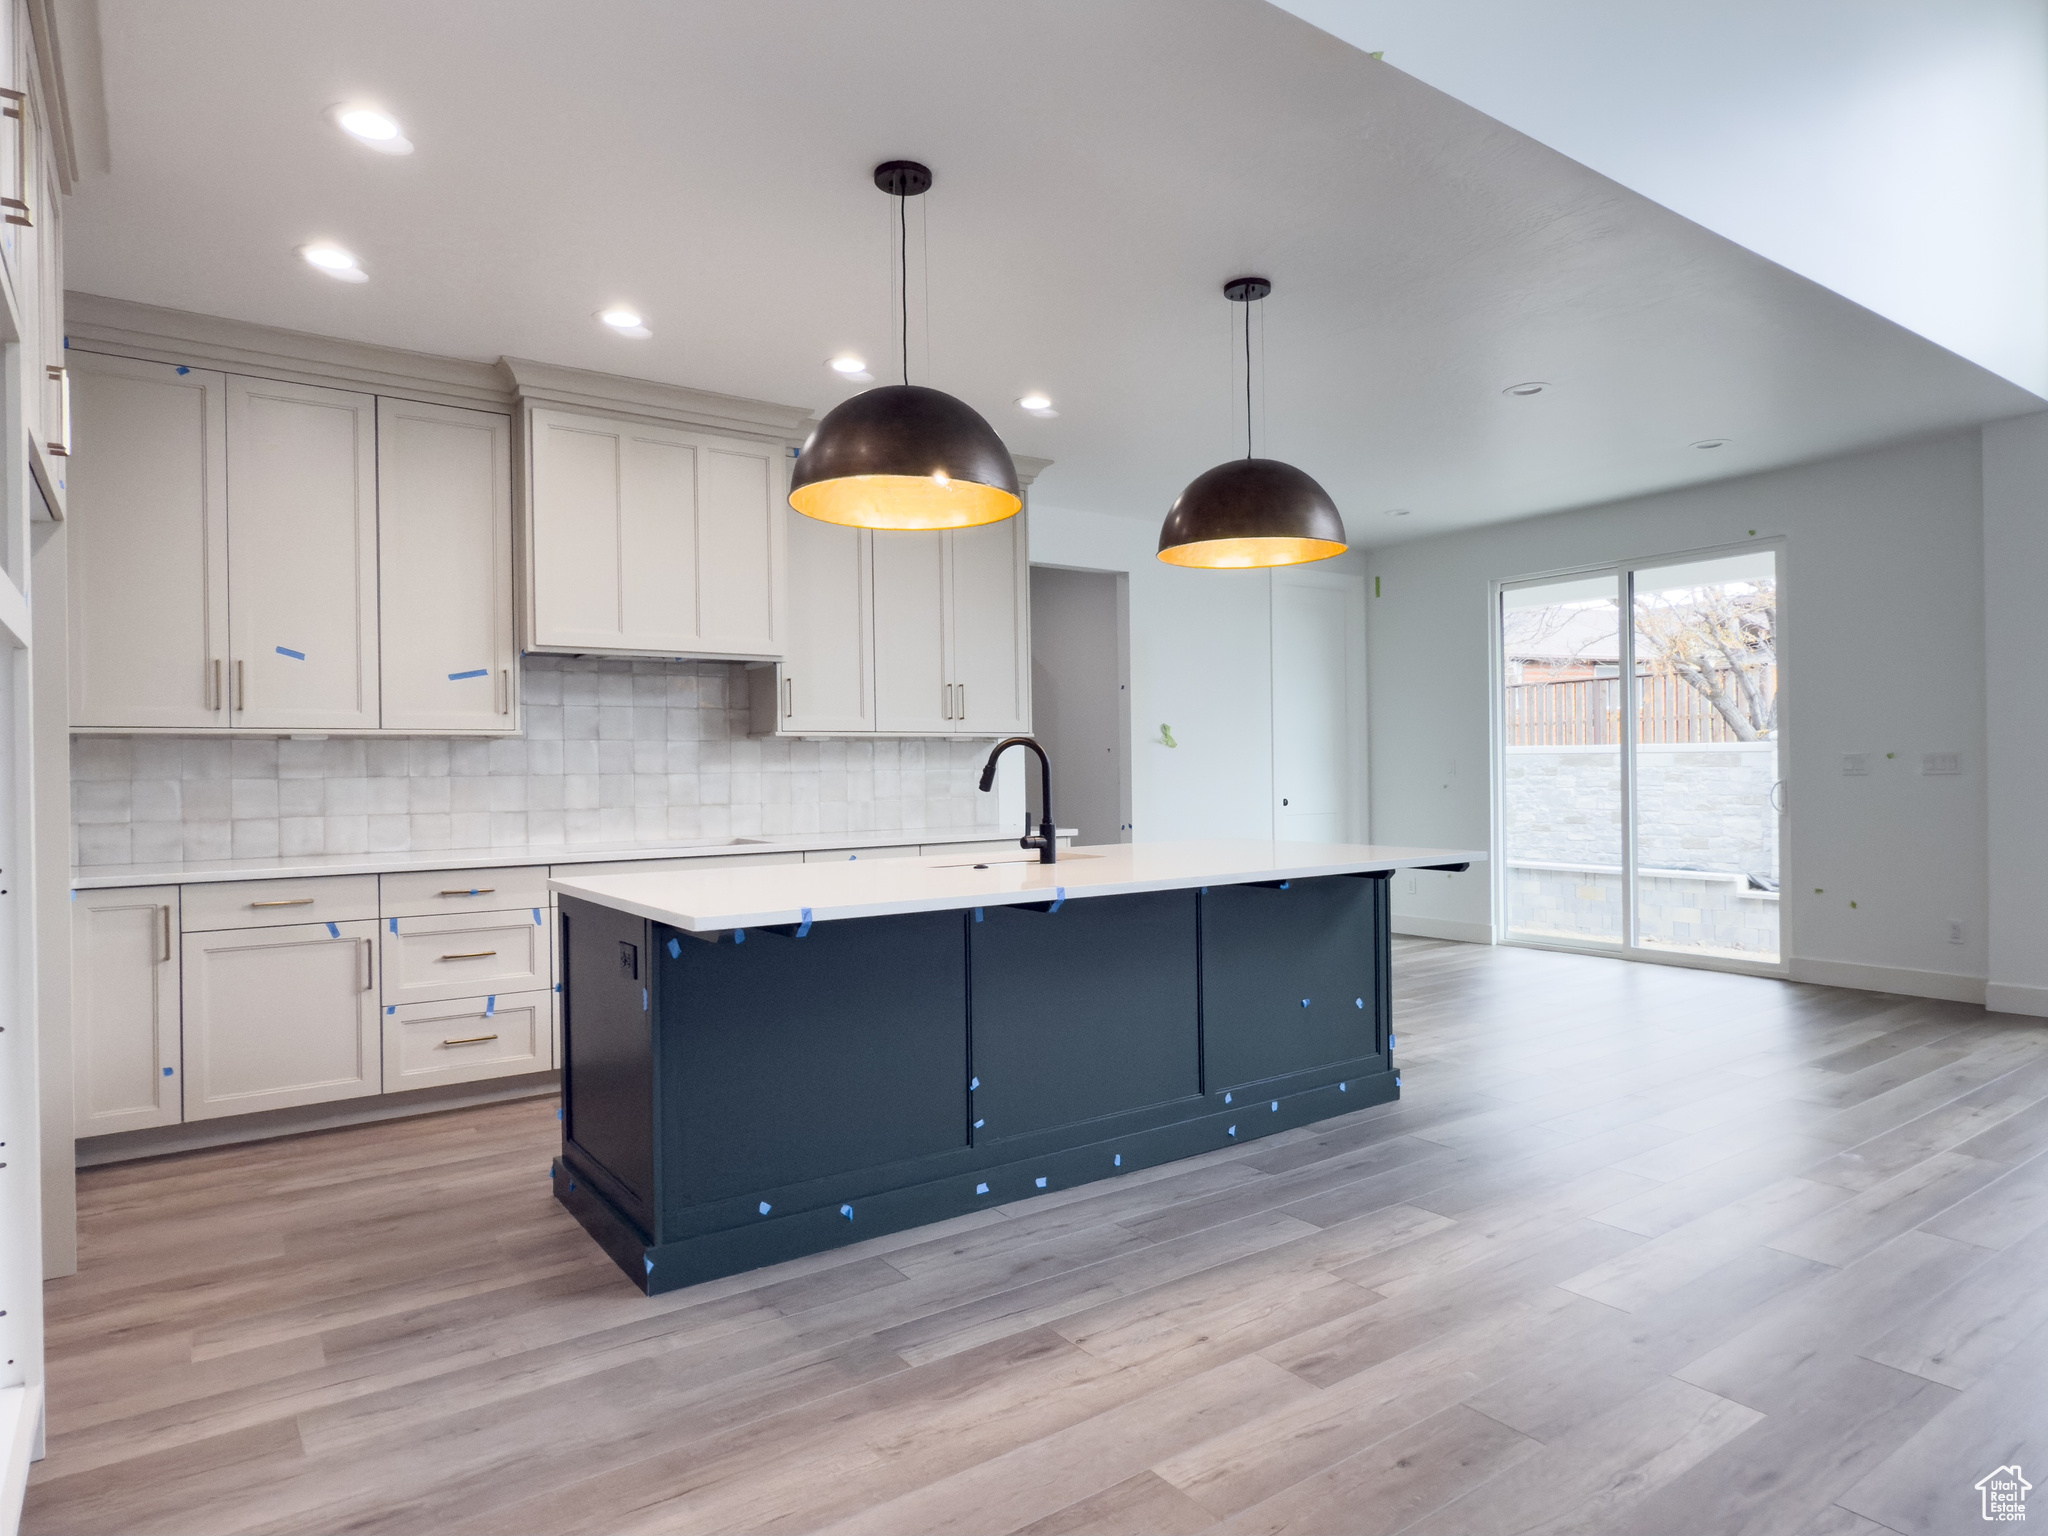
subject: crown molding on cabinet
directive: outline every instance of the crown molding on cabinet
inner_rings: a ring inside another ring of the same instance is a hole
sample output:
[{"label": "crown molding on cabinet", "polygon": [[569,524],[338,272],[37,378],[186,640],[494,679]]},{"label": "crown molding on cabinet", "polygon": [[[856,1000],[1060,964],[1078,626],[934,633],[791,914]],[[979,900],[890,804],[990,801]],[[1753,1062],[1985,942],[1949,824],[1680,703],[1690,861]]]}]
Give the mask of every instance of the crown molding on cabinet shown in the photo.
[{"label": "crown molding on cabinet", "polygon": [[453,406],[505,410],[514,402],[501,374],[494,365],[447,358],[75,292],[66,294],[66,335],[71,347],[186,365],[196,364],[275,380],[371,392]]},{"label": "crown molding on cabinet", "polygon": [[498,365],[515,398],[525,404],[665,425],[677,425],[794,445],[799,445],[816,420],[806,407],[787,406],[687,387],[619,376],[505,356]]},{"label": "crown molding on cabinet", "polygon": [[1027,455],[1012,453],[1012,460],[1017,472],[1020,488],[1028,489],[1039,475],[1053,464],[1053,460]]}]

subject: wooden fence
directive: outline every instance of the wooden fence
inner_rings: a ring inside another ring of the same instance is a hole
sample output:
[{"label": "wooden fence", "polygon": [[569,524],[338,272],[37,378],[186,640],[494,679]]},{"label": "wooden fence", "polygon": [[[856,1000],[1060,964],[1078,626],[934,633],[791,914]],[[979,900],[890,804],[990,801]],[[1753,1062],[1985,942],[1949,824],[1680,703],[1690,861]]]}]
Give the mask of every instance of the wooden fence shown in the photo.
[{"label": "wooden fence", "polygon": [[[1622,680],[1617,677],[1511,684],[1505,690],[1506,741],[1509,746],[1578,746],[1619,744],[1622,728]],[[1638,742],[1646,744],[1683,744],[1734,742],[1740,740],[1707,698],[1672,671],[1647,668],[1639,674],[1640,713]],[[1775,698],[1777,680],[1775,664],[1762,667],[1762,692]]]}]

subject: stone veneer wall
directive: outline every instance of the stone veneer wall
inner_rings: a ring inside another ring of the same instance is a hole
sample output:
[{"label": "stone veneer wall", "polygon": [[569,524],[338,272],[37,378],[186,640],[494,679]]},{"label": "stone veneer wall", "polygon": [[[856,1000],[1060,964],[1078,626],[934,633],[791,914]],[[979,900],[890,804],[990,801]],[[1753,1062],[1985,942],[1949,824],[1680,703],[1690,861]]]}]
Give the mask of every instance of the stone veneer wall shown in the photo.
[{"label": "stone veneer wall", "polygon": [[[1775,744],[1767,742],[1683,746],[1645,745],[1638,748],[1638,866],[1776,876],[1776,815],[1770,804],[1771,785],[1777,777]],[[1621,863],[1618,747],[1510,748],[1506,752],[1505,794],[1509,857],[1537,862],[1616,866]]]},{"label": "stone veneer wall", "polygon": [[749,738],[743,664],[529,656],[522,666],[522,737],[487,739],[441,737],[292,739],[182,736],[74,736],[72,744],[74,860],[82,864],[315,854],[592,845],[785,834],[976,829],[996,825],[995,795],[977,792],[978,773],[989,743],[915,739],[805,741]]}]

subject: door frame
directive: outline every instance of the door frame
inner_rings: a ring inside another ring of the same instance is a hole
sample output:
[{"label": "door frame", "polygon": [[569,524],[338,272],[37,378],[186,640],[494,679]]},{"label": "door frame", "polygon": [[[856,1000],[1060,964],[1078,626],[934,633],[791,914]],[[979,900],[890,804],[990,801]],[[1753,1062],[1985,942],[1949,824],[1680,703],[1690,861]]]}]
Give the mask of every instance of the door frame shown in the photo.
[{"label": "door frame", "polygon": [[1369,743],[1365,576],[1299,566],[1273,568],[1269,573],[1269,836],[1277,842],[1279,827],[1279,725],[1277,705],[1279,690],[1278,611],[1282,587],[1319,588],[1343,592],[1346,598],[1346,682],[1350,768],[1347,778],[1344,841],[1361,844],[1370,842]]},{"label": "door frame", "polygon": [[[1787,745],[1793,691],[1787,688],[1792,627],[1786,621],[1791,564],[1789,540],[1781,535],[1682,550],[1647,553],[1494,579],[1489,582],[1489,884],[1492,934],[1494,943],[1787,979],[1794,950],[1792,904],[1782,898],[1796,886],[1793,851],[1789,834],[1792,771]],[[1778,666],[1778,779],[1777,844],[1779,868],[1779,953],[1776,962],[1739,960],[1723,956],[1640,947],[1636,935],[1637,885],[1636,832],[1634,816],[1637,686],[1634,671],[1633,582],[1636,571],[1745,554],[1769,549],[1776,561],[1778,597],[1773,644]],[[1502,597],[1506,591],[1529,585],[1613,575],[1620,604],[1621,676],[1627,681],[1624,710],[1629,726],[1620,733],[1624,917],[1623,943],[1618,947],[1591,946],[1510,934],[1508,927],[1505,821],[1505,678]]]}]

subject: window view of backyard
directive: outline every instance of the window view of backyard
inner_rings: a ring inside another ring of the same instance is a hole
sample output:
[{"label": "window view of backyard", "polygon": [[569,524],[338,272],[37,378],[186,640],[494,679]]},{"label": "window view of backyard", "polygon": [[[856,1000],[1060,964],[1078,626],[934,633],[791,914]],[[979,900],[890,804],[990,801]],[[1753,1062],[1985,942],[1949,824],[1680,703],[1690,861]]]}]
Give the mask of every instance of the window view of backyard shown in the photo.
[{"label": "window view of backyard", "polygon": [[[1777,583],[1774,555],[1763,553],[1507,589],[1503,594],[1505,875],[1508,928],[1515,935],[1603,948],[1629,943],[1632,893],[1634,943],[1639,947],[1769,961],[1778,958]],[[1628,890],[1626,846],[1632,836],[1637,882]],[[1630,626],[1621,625],[1624,593],[1629,594]],[[1632,762],[1633,796],[1622,794]]]}]

